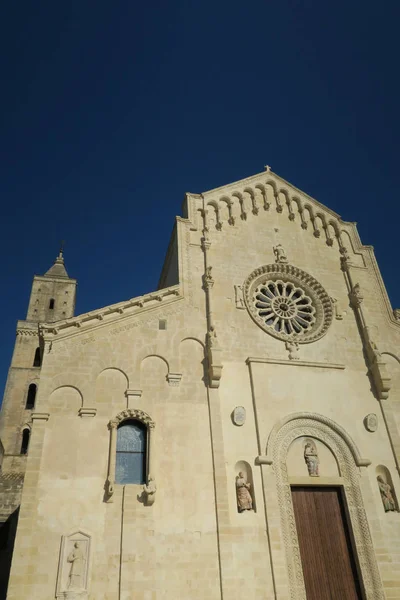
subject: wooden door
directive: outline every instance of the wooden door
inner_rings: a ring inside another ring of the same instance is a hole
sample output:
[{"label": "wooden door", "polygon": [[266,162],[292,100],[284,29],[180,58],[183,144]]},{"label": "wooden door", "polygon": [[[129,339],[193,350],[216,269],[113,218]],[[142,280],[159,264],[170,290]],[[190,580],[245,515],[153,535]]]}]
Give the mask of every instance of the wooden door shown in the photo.
[{"label": "wooden door", "polygon": [[336,487],[319,487],[304,486],[292,488],[292,497],[306,590],[307,600],[361,600],[362,596],[350,540],[349,532],[340,489]]}]

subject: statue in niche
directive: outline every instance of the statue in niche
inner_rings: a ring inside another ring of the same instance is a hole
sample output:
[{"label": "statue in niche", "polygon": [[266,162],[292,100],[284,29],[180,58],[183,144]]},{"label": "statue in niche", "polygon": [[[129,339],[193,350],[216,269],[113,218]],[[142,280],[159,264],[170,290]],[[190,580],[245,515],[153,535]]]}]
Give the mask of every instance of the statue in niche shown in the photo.
[{"label": "statue in niche", "polygon": [[236,488],[238,511],[241,512],[248,510],[253,510],[253,501],[250,492],[251,484],[247,483],[242,470],[236,478]]},{"label": "statue in niche", "polygon": [[155,496],[157,489],[155,481],[152,475],[149,474],[148,479],[148,483],[143,486],[143,493],[145,497],[145,501],[148,506],[149,504],[149,506],[153,504],[155,500]]},{"label": "statue in niche", "polygon": [[72,564],[71,565],[68,582],[68,589],[82,589],[84,586],[85,558],[83,553],[79,545],[79,542],[75,542],[73,549],[70,553],[67,558],[67,562]]},{"label": "statue in niche", "polygon": [[307,439],[304,448],[304,457],[308,470],[309,476],[314,477],[319,477],[319,459],[317,449],[315,444],[313,440]]},{"label": "statue in niche", "polygon": [[396,505],[391,486],[385,482],[383,478],[379,475],[377,479],[385,512],[396,511]]},{"label": "statue in niche", "polygon": [[285,251],[282,245],[278,243],[278,245],[273,247],[273,251],[275,255],[275,262],[278,263],[287,263],[288,259]]}]

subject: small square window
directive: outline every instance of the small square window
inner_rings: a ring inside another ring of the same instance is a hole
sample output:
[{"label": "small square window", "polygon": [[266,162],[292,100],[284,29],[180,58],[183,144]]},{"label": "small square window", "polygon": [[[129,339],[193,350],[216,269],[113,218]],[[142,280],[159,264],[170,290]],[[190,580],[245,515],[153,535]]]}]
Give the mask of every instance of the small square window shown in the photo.
[{"label": "small square window", "polygon": [[167,321],[164,319],[160,320],[159,321],[159,330],[166,330],[167,328]]}]

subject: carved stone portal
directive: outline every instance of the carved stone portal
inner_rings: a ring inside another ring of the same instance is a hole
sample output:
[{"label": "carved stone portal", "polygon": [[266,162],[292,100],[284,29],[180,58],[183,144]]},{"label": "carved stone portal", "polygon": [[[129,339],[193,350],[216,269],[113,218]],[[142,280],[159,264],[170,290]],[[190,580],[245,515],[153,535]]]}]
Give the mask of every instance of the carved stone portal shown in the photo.
[{"label": "carved stone portal", "polygon": [[90,553],[90,544],[91,540],[90,536],[80,531],[67,536],[62,536],[57,582],[56,597],[68,600],[86,600],[88,596],[88,577]]}]

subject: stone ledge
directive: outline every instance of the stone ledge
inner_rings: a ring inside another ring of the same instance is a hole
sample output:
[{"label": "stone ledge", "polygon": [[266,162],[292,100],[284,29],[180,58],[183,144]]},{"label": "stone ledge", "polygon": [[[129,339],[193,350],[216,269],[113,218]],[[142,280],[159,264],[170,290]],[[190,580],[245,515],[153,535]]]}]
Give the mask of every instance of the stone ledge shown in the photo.
[{"label": "stone ledge", "polygon": [[97,410],[98,409],[94,408],[83,407],[79,409],[78,414],[81,417],[92,417],[96,416]]},{"label": "stone ledge", "polygon": [[278,359],[266,357],[258,358],[260,357],[248,357],[246,360],[246,364],[257,363],[278,364],[294,366],[299,366],[312,367],[334,369],[341,370],[345,370],[345,365],[327,362],[306,361],[302,360]]}]

